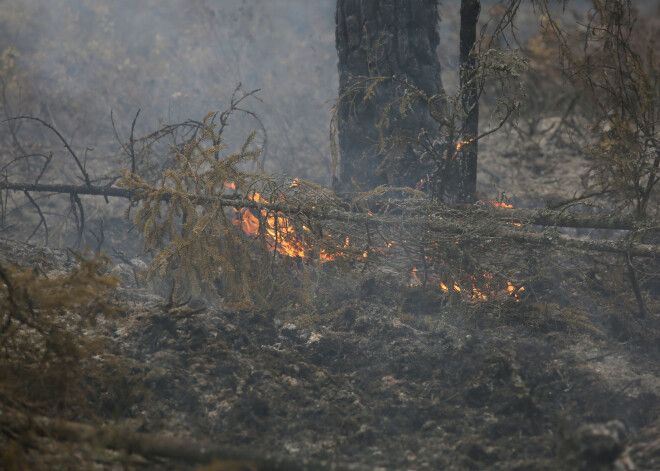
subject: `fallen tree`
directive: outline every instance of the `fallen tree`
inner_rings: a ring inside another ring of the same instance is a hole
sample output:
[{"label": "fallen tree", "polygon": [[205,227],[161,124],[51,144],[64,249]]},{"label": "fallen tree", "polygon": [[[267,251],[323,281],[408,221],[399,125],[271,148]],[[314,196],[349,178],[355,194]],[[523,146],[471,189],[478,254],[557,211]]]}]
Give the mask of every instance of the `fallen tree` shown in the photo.
[{"label": "fallen tree", "polygon": [[[636,243],[627,238],[617,241],[577,238],[555,233],[526,231],[511,229],[511,224],[551,227],[604,229],[643,232],[660,232],[660,220],[649,218],[639,218],[619,213],[584,213],[543,209],[523,209],[492,206],[488,204],[470,205],[447,205],[423,199],[398,200],[388,199],[375,205],[388,209],[381,213],[341,209],[339,204],[333,208],[283,201],[270,203],[247,198],[243,195],[227,195],[208,197],[185,193],[186,198],[193,204],[217,203],[224,207],[243,208],[281,213],[285,216],[304,216],[311,219],[382,225],[401,224],[403,215],[407,227],[418,226],[438,232],[446,231],[451,234],[464,233],[466,228],[461,221],[477,218],[492,218],[508,226],[480,235],[495,237],[507,237],[520,242],[537,243],[548,243],[587,250],[629,254],[635,256],[660,257],[660,246]],[[39,192],[125,198],[137,202],[146,198],[149,190],[162,192],[162,201],[169,202],[174,189],[145,187],[140,190],[108,186],[52,184],[40,184],[0,182],[0,189],[29,192]],[[426,216],[421,220],[414,217]]]},{"label": "fallen tree", "polygon": [[[618,254],[625,257],[607,261],[626,265],[642,314],[645,307],[632,258],[658,259],[660,248],[649,235],[660,232],[660,220],[617,213],[599,213],[549,209],[519,209],[487,201],[469,205],[445,204],[411,188],[378,187],[370,191],[341,197],[326,188],[294,179],[287,180],[244,170],[258,159],[263,149],[254,142],[256,134],[250,133],[238,151],[227,155],[222,134],[231,109],[224,114],[210,113],[202,120],[166,127],[123,148],[131,168],[103,178],[100,185],[85,172],[81,177],[82,185],[40,183],[42,173],[33,182],[0,181],[0,190],[22,192],[38,213],[39,223],[30,237],[43,225],[48,240],[48,217],[30,193],[63,194],[71,198],[68,216],[75,219],[78,245],[83,241],[85,217],[81,196],[86,195],[127,199],[127,212],[133,212],[133,223],[144,235],[144,249],[154,256],[146,273],[148,277],[168,278],[183,293],[204,291],[216,297],[222,285],[222,298],[272,305],[273,293],[281,292],[284,302],[292,303],[290,294],[298,281],[288,280],[286,268],[276,255],[312,262],[341,261],[348,271],[358,263],[362,271],[376,267],[395,272],[402,283],[435,284],[447,292],[452,288],[471,299],[488,299],[501,293],[514,294],[543,270],[543,265],[529,266],[521,249],[568,249],[579,254],[594,253]],[[613,230],[617,240],[574,236],[561,228]],[[164,155],[152,149],[155,141],[170,135],[174,141]],[[187,139],[176,142],[175,133],[179,130]],[[65,148],[75,158],[70,145]]]}]

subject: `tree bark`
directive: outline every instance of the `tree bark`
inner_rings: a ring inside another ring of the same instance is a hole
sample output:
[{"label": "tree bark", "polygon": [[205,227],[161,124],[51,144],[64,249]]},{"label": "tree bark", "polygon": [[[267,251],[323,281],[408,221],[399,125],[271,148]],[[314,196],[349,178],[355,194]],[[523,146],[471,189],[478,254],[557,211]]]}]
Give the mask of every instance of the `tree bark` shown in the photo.
[{"label": "tree bark", "polygon": [[[339,87],[340,100],[337,112],[337,128],[340,154],[339,173],[332,184],[337,192],[345,192],[372,189],[381,184],[415,187],[432,171],[433,162],[422,162],[412,150],[411,141],[416,139],[423,128],[435,133],[437,125],[428,113],[428,106],[422,103],[413,104],[407,111],[407,117],[402,117],[397,106],[386,113],[385,108],[405,93],[405,83],[409,83],[424,92],[429,97],[444,93],[440,75],[440,64],[436,51],[439,41],[437,26],[439,20],[437,0],[338,0],[336,14],[336,44],[338,55]],[[396,77],[396,81],[389,80],[379,83],[375,90],[375,96],[365,101],[364,89],[355,88],[356,79],[375,76],[384,77]],[[389,151],[377,148],[381,137],[396,143]],[[384,135],[379,135],[378,124],[385,111],[390,126],[383,129]]]},{"label": "tree bark", "polygon": [[477,36],[477,24],[481,8],[480,0],[462,0],[460,14],[460,55],[459,53],[461,101],[465,118],[463,126],[463,144],[452,163],[447,184],[447,194],[457,203],[473,203],[476,199],[478,141],[474,140],[478,135],[479,113],[479,85],[476,78],[478,65],[477,54],[475,48]]}]

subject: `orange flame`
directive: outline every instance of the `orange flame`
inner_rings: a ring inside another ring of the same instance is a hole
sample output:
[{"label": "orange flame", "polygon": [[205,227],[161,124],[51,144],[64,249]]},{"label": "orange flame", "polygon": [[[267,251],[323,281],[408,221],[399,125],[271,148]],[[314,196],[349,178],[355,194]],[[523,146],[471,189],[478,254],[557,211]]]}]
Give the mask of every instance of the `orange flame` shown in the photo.
[{"label": "orange flame", "polygon": [[473,141],[474,139],[472,138],[466,141],[458,142],[456,146],[456,150],[459,150],[463,145],[468,144],[468,143]]},{"label": "orange flame", "polygon": [[[311,246],[301,239],[289,219],[282,212],[273,213],[266,210],[261,210],[261,216],[264,222],[264,234],[268,249],[293,258],[306,258],[311,251]],[[232,223],[239,227],[248,235],[255,236],[259,235],[260,225],[260,220],[251,209],[245,208],[238,209],[234,207],[237,217]],[[318,258],[323,262],[337,259],[340,254],[331,254],[321,248]],[[255,192],[248,195],[249,199],[256,202],[270,203],[270,201],[262,197],[260,193]],[[225,186],[233,190],[237,188],[234,182],[226,182]],[[299,179],[294,179],[291,188],[299,185]],[[347,236],[343,248],[348,248],[349,240]],[[305,231],[310,231],[304,224],[301,228]],[[362,255],[366,257],[366,252]]]},{"label": "orange flame", "polygon": [[496,207],[510,208],[514,208],[515,207],[511,204],[508,204],[504,202],[498,202],[487,200],[483,200],[484,203],[488,203],[491,204]]},{"label": "orange flame", "polygon": [[[301,239],[290,221],[282,212],[273,213],[266,210],[261,210],[261,218],[265,223],[263,230],[268,249],[290,257],[305,258],[309,256],[312,246]],[[247,234],[253,236],[259,235],[261,222],[251,209],[245,208],[238,209],[234,207],[237,217],[232,223],[240,227]],[[450,289],[444,282],[440,281],[439,286],[446,293],[452,291],[468,295],[473,300],[486,300],[498,293],[487,293],[476,287],[476,279],[472,277],[472,291],[462,288],[456,280],[452,280]],[[342,252],[330,253],[322,249],[319,252],[319,261],[324,262],[334,260],[342,256]],[[507,280],[506,294],[518,300],[518,294],[524,291],[524,286],[517,287]],[[420,278],[417,268],[412,269],[410,286],[419,286],[425,283]],[[256,202],[269,203],[259,192],[248,194],[249,199]],[[493,275],[485,271],[482,276],[486,279],[485,286],[487,290]],[[484,201],[499,207],[513,208],[508,204],[489,201]],[[226,182],[225,186],[233,190],[237,189],[235,182]],[[341,248],[347,249],[351,243],[347,236]],[[369,250],[385,253],[384,249],[376,248],[370,248]],[[290,187],[295,187],[300,184],[296,178]],[[362,253],[362,258],[367,258],[369,253],[367,250]],[[393,245],[394,241],[385,243],[387,249]],[[303,230],[309,232],[309,228],[302,225]],[[325,236],[332,239],[331,235]]]},{"label": "orange flame", "polygon": [[[496,207],[507,208],[514,208],[513,204],[508,204],[504,202],[498,202],[487,200],[482,200],[483,203],[486,203],[491,204]],[[521,226],[521,223],[515,222],[505,223],[507,224],[511,224],[517,226]]]},{"label": "orange flame", "polygon": [[[508,280],[506,290],[496,289],[489,289],[493,275],[488,272],[484,272],[482,276],[485,280],[484,285],[484,289],[476,288],[477,279],[472,275],[472,289],[469,290],[459,284],[455,279],[446,284],[443,280],[437,284],[444,293],[456,292],[468,296],[471,301],[482,301],[494,298],[499,298],[505,295],[512,296],[518,303],[520,294],[525,290],[524,286],[517,287]],[[414,267],[411,273],[412,286],[418,286],[422,284],[419,277],[418,270]]]}]

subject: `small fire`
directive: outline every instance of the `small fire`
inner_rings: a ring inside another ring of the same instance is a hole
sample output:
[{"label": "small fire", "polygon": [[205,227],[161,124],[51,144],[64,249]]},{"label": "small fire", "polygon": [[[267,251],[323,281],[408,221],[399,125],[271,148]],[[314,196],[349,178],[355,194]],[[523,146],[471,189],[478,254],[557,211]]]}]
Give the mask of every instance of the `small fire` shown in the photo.
[{"label": "small fire", "polygon": [[[289,257],[307,258],[311,252],[312,247],[298,235],[290,220],[281,212],[274,213],[266,210],[261,210],[261,218],[265,223],[263,230],[268,249]],[[484,283],[477,283],[476,277],[471,277],[471,289],[462,285],[456,280],[447,283],[440,281],[439,286],[445,293],[454,292],[461,293],[468,296],[473,300],[486,300],[499,294],[488,289],[493,276],[490,272],[483,272]],[[246,234],[253,236],[259,235],[261,221],[251,209],[245,208],[238,209],[234,208],[237,218],[233,220],[233,224],[240,227]],[[508,280],[505,293],[518,301],[518,295],[526,289],[522,286],[517,287]],[[417,269],[413,268],[410,282],[411,286],[420,286],[426,282],[426,277],[421,275]],[[329,253],[321,248],[318,255],[321,262],[333,261],[342,256],[341,252],[337,253]],[[254,192],[247,197],[254,202],[271,203],[258,192]],[[499,207],[513,208],[513,205],[489,201],[483,201]],[[343,244],[335,244],[339,247],[346,249],[350,246],[350,239],[346,237]],[[234,182],[226,182],[224,186],[235,191],[237,187]],[[361,254],[363,259],[368,258],[370,252],[366,250]],[[368,248],[376,252],[387,253],[381,248]],[[302,225],[303,232],[311,232],[307,226]],[[395,244],[391,242],[385,242],[385,249]],[[299,184],[297,178],[290,187],[294,187]],[[477,284],[485,286],[484,290],[477,288]],[[332,235],[326,235],[327,238],[332,239]]]},{"label": "small fire", "polygon": [[[487,200],[482,200],[483,204],[484,203],[490,204],[496,207],[507,208],[511,209],[515,207],[511,204],[508,204],[504,202],[498,202]],[[517,226],[521,226],[521,223],[515,222],[509,222],[505,223],[508,224]]]},{"label": "small fire", "polygon": [[[261,210],[261,216],[265,222],[264,233],[268,249],[293,258],[306,258],[311,251],[311,246],[301,239],[289,219],[282,212],[273,213],[266,210]],[[232,223],[240,228],[248,235],[255,236],[259,235],[260,221],[251,209],[246,208],[234,209],[238,217]],[[321,248],[318,255],[321,262],[336,260],[338,254],[331,254]],[[270,201],[262,197],[260,193],[255,192],[248,195],[249,199],[256,202],[270,203]],[[235,190],[237,189],[235,182],[226,182],[225,187]],[[299,179],[294,179],[291,188],[296,187],[299,183]],[[347,236],[343,248],[349,248],[349,240]],[[307,226],[302,225],[304,231],[311,232]],[[366,252],[362,255],[366,257]],[[332,238],[329,234],[327,237]]]},{"label": "small fire", "polygon": [[458,142],[456,146],[456,150],[458,151],[463,145],[468,144],[468,143],[473,141],[474,139],[472,138],[466,141]]},{"label": "small fire", "polygon": [[513,208],[515,207],[511,204],[508,204],[504,202],[498,202],[487,200],[483,200],[484,204],[485,203],[491,204],[496,207],[509,208]]},{"label": "small fire", "polygon": [[[488,272],[482,272],[483,279],[481,283],[484,287],[483,289],[477,288],[477,278],[471,275],[471,289],[461,284],[455,280],[447,283],[440,281],[437,286],[445,293],[449,293],[453,292],[465,295],[472,301],[482,301],[507,295],[513,298],[518,302],[520,294],[525,291],[524,286],[517,287],[508,280],[506,290],[496,289],[491,286],[492,274]],[[414,267],[411,273],[411,286],[420,286],[423,284],[420,278],[419,271]]]}]

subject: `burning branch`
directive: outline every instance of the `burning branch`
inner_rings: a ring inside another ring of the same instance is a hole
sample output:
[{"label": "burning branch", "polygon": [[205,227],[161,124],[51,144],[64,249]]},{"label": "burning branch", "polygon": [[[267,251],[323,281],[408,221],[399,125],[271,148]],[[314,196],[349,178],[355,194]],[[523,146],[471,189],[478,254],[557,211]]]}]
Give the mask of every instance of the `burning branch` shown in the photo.
[{"label": "burning branch", "polygon": [[[216,203],[223,207],[240,208],[264,213],[281,213],[280,229],[286,227],[288,232],[293,228],[285,223],[286,216],[304,216],[313,220],[333,220],[356,224],[368,223],[373,226],[401,225],[401,214],[408,213],[404,220],[407,227],[418,227],[437,233],[460,235],[467,231],[462,221],[470,216],[480,218],[493,218],[501,224],[516,223],[531,226],[605,229],[650,232],[660,232],[660,219],[641,219],[619,213],[590,214],[542,209],[520,209],[490,206],[458,205],[454,206],[434,205],[426,200],[416,201],[419,207],[415,209],[413,201],[398,203],[390,200],[389,214],[350,211],[336,208],[321,208],[281,201],[272,203],[259,198],[246,198],[239,195],[204,197],[193,194],[186,194],[191,202],[198,205]],[[493,238],[506,238],[517,242],[568,247],[583,250],[611,253],[623,253],[633,256],[660,257],[660,246],[631,242],[625,239],[619,241],[599,240],[572,237],[554,232],[539,232],[516,230],[502,226],[495,229],[475,232],[478,237]],[[139,201],[145,197],[146,186],[143,190],[129,190],[125,188],[64,185],[28,184],[0,182],[0,189],[39,192],[50,192],[81,195],[96,195],[110,197],[119,197]],[[437,216],[418,220],[414,215],[434,214]],[[171,195],[167,192],[163,194],[163,202],[171,201]],[[274,219],[269,227],[274,228]]]},{"label": "burning branch", "polygon": [[[494,206],[490,207],[470,205],[442,205],[430,206],[428,200],[416,200],[420,207],[415,210],[414,203],[403,203],[399,205],[396,201],[388,200],[391,216],[406,211],[413,215],[422,214],[450,212],[449,217],[460,218],[461,215],[481,213],[485,216],[493,217],[503,222],[510,222],[550,227],[583,228],[655,232],[660,232],[660,219],[640,218],[620,213],[604,213],[594,214],[544,209],[511,208]],[[401,219],[375,216],[366,212],[359,212],[342,209],[320,208],[284,202],[271,202],[255,200],[238,195],[229,195],[206,197],[193,194],[185,195],[195,204],[205,204],[216,202],[228,207],[252,209],[258,211],[273,211],[285,214],[302,214],[308,217],[323,220],[334,220],[357,223],[390,224]],[[22,191],[117,197],[139,201],[144,197],[140,190],[132,190],[110,186],[97,186],[54,184],[37,184],[0,182],[0,189]],[[162,196],[165,203],[171,199],[167,193]]]},{"label": "burning branch", "polygon": [[[411,188],[378,187],[369,192],[355,195],[352,203],[339,198],[330,190],[300,181],[287,182],[240,170],[261,155],[262,148],[254,144],[255,133],[251,133],[237,153],[225,155],[221,133],[226,124],[226,116],[211,112],[202,121],[190,124],[192,135],[185,142],[172,146],[167,167],[154,174],[135,159],[142,153],[130,152],[130,164],[137,172],[126,169],[108,185],[85,184],[81,185],[0,182],[0,189],[8,191],[62,193],[70,195],[81,221],[84,215],[79,195],[127,198],[136,209],[134,224],[144,233],[145,250],[154,250],[155,256],[146,274],[170,277],[183,291],[215,293],[220,282],[224,298],[250,303],[270,303],[269,299],[289,278],[275,274],[285,266],[300,268],[331,260],[341,261],[345,268],[384,266],[411,280],[413,285],[433,285],[448,292],[459,292],[464,299],[491,299],[502,294],[517,297],[526,279],[526,268],[511,257],[507,266],[503,259],[505,248],[515,249],[516,244],[559,247],[654,258],[660,256],[660,246],[643,244],[643,235],[660,231],[660,220],[620,214],[590,214],[551,210],[516,209],[504,203],[482,202],[471,205],[450,205],[424,197],[422,193]],[[552,230],[539,231],[535,226],[626,230],[629,235],[617,241],[570,237]],[[454,142],[453,146],[461,149],[470,142]],[[299,260],[294,264],[274,262],[288,259]],[[504,262],[507,273],[499,271]],[[412,197],[399,198],[402,192]],[[43,215],[39,224],[46,225]]]}]

